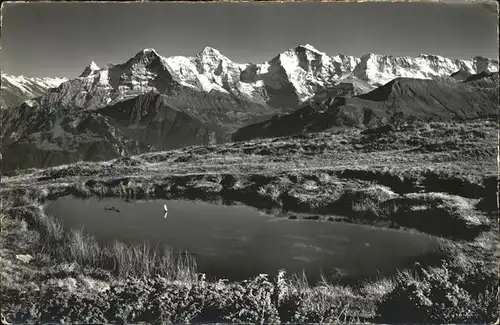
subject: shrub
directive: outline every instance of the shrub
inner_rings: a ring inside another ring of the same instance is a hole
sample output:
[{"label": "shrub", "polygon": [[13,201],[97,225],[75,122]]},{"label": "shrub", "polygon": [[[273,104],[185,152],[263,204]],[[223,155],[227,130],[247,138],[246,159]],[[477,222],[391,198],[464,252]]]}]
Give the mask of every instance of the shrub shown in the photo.
[{"label": "shrub", "polygon": [[[378,306],[380,321],[387,322],[429,322],[436,323],[451,322],[472,323],[492,321],[498,312],[498,297],[495,296],[493,288],[493,277],[488,280],[484,278],[484,273],[472,271],[468,274],[464,274],[444,261],[443,266],[426,269],[418,268],[415,275],[409,272],[401,273],[397,278],[394,290],[388,294]],[[490,286],[484,285],[489,282]]]},{"label": "shrub", "polygon": [[253,280],[246,280],[232,288],[232,294],[226,303],[225,309],[227,310],[227,315],[223,318],[227,322],[237,322],[266,324],[273,323],[279,323],[278,313],[275,307],[272,303],[271,297],[274,291],[274,286],[267,278],[267,274],[261,274]]}]

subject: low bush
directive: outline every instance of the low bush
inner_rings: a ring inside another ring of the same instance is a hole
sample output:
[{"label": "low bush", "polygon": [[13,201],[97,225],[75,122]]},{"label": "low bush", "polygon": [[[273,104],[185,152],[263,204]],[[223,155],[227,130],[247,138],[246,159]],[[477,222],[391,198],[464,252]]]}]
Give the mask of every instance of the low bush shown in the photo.
[{"label": "low bush", "polygon": [[350,290],[335,287],[299,288],[285,278],[283,272],[274,280],[268,280],[267,275],[261,275],[249,280],[238,283],[226,283],[222,281],[211,283],[200,280],[192,282],[173,282],[161,277],[151,277],[146,279],[130,278],[126,281],[114,284],[107,290],[100,292],[79,290],[53,286],[36,292],[2,290],[2,302],[5,310],[9,310],[8,317],[14,321],[28,323],[39,322],[120,323],[136,323],[143,322],[155,324],[165,323],[212,322],[238,323],[275,324],[283,322],[359,322],[360,308],[365,304],[362,297],[354,295]]},{"label": "low bush", "polygon": [[460,323],[484,323],[493,321],[498,315],[498,297],[496,289],[498,285],[494,276],[489,277],[480,268],[472,267],[465,272],[445,262],[442,266],[427,269],[419,268],[412,272],[403,272],[397,277],[394,288],[378,306],[379,321],[386,322],[412,322],[435,323],[451,322]]}]

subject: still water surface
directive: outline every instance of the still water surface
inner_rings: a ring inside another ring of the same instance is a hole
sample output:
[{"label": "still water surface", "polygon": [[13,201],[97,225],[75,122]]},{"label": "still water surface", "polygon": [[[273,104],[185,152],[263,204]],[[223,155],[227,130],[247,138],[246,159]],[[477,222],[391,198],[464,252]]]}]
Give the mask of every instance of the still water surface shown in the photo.
[{"label": "still water surface", "polygon": [[[358,279],[395,274],[397,268],[411,267],[414,262],[433,255],[437,251],[436,239],[429,236],[344,223],[288,220],[265,215],[250,207],[218,205],[196,201],[180,200],[160,200],[127,202],[119,198],[87,199],[66,196],[49,203],[45,210],[60,219],[66,229],[83,228],[85,233],[93,234],[101,243],[118,240],[128,243],[141,243],[146,241],[154,245],[168,245],[176,250],[187,251],[195,256],[199,271],[213,277],[240,280],[266,272],[273,276],[283,267],[289,273],[302,274],[303,269],[311,282],[316,282],[322,272],[328,279],[351,278]],[[164,219],[164,204],[168,205],[168,215]]]}]

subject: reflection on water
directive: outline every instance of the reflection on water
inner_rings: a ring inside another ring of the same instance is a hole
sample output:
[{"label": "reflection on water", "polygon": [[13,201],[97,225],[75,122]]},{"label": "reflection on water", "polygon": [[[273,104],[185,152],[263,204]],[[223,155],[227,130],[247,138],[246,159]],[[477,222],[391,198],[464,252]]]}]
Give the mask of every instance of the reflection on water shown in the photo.
[{"label": "reflection on water", "polygon": [[[199,271],[215,277],[238,280],[264,273],[275,275],[283,267],[290,273],[302,274],[303,269],[312,282],[318,280],[321,273],[330,278],[346,276],[360,279],[380,274],[393,275],[396,268],[409,267],[417,260],[436,251],[436,240],[432,237],[396,231],[386,231],[364,226],[341,223],[309,221],[293,221],[283,218],[275,218],[245,206],[225,206],[187,200],[126,202],[120,199],[83,199],[67,196],[52,202],[46,208],[47,212],[60,218],[66,228],[84,228],[86,232],[91,233],[100,241],[120,240],[129,243],[139,243],[147,241],[153,244],[166,244],[178,250],[185,250],[195,255]],[[164,218],[164,204],[168,205],[168,217]]]}]

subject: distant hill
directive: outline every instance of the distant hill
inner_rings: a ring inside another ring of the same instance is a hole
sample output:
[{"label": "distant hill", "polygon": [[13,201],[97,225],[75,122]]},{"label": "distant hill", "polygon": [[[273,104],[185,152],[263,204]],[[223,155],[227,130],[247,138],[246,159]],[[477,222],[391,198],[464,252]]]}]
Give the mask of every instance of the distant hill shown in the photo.
[{"label": "distant hill", "polygon": [[174,149],[192,145],[216,143],[229,140],[227,134],[221,129],[209,127],[187,114],[169,106],[164,96],[153,93],[147,93],[119,103],[96,110],[90,111],[66,105],[41,107],[34,101],[25,103],[3,121],[2,139],[3,145],[3,171],[33,167],[41,168],[80,161],[96,161],[163,149]]},{"label": "distant hill", "polygon": [[457,119],[461,120],[489,116],[498,114],[498,72],[494,73],[483,73],[467,77],[465,81],[456,83],[443,81],[403,78],[398,78],[366,94],[353,97],[332,97],[326,100],[303,107],[290,114],[275,116],[268,120],[241,128],[232,135],[233,141],[239,141],[259,138],[283,136],[305,132],[317,132],[340,126],[369,127],[379,126],[396,120],[410,119],[432,120],[436,121]]}]

